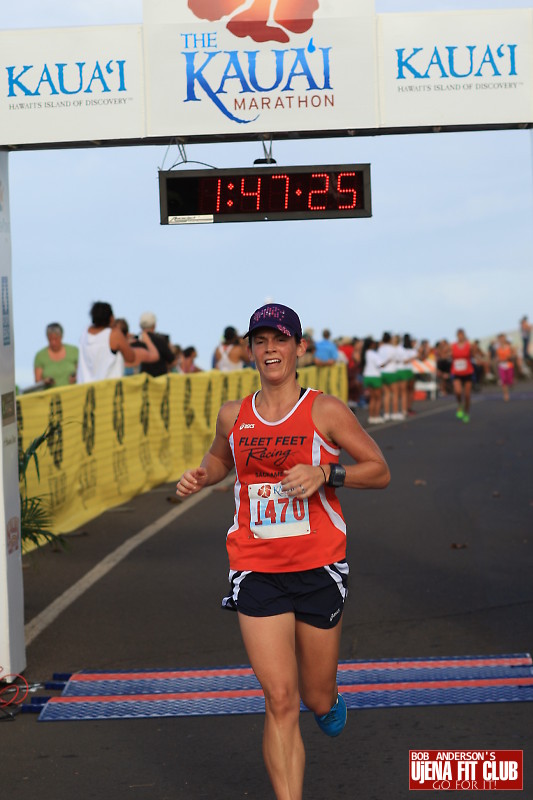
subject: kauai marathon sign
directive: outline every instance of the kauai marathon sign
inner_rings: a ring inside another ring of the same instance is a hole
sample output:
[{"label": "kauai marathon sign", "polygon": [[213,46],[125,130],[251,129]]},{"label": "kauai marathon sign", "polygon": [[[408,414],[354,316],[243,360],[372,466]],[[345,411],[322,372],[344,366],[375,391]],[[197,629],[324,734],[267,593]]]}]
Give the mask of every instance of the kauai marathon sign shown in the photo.
[{"label": "kauai marathon sign", "polygon": [[[360,128],[372,128],[377,125],[376,106],[374,11],[373,2],[366,0],[210,0],[190,0],[180,3],[169,0],[145,0],[145,49],[150,79],[149,107],[148,114],[152,125],[159,131],[174,135],[184,130],[189,134],[270,132],[300,130],[332,130],[354,125]],[[362,80],[354,81],[353,75],[360,75]]]},{"label": "kauai marathon sign", "polygon": [[0,146],[114,142],[151,143],[179,138],[186,140],[238,139],[289,134],[376,133],[419,128],[505,125],[533,123],[533,9],[374,15],[374,0],[144,0],[143,24],[0,32]]}]

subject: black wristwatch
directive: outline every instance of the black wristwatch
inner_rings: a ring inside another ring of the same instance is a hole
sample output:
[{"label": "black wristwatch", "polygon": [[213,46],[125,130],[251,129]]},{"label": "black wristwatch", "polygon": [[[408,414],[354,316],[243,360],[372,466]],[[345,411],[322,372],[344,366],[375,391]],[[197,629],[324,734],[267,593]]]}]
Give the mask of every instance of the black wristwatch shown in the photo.
[{"label": "black wristwatch", "polygon": [[330,486],[336,488],[342,487],[344,484],[346,475],[346,471],[344,467],[340,464],[336,463],[330,463],[330,474],[327,483]]}]

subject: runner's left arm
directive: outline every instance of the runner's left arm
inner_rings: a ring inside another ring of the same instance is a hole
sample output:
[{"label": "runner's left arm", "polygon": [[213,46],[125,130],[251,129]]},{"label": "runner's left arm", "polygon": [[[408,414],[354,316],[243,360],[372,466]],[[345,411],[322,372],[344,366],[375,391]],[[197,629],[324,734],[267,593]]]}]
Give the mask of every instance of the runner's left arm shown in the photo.
[{"label": "runner's left arm", "polygon": [[[386,488],[390,481],[390,471],[381,451],[376,443],[361,426],[350,409],[340,399],[326,395],[318,395],[313,406],[313,419],[318,430],[339,448],[345,451],[356,463],[344,465],[346,470],[345,487],[363,489],[370,488],[379,489]],[[296,491],[300,497],[308,497],[316,491],[329,479],[330,469],[329,464],[325,463],[318,466],[300,464],[293,467],[284,474],[283,487],[285,491]],[[302,486],[306,492],[300,491]]]}]

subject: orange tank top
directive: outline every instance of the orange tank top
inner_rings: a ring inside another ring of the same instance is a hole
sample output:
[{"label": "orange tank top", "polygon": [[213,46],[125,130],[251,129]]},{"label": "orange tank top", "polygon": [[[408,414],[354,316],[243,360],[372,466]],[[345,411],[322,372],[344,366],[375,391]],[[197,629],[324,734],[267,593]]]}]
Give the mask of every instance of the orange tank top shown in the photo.
[{"label": "orange tank top", "polygon": [[508,345],[504,345],[497,348],[497,355],[498,361],[509,361],[511,358],[511,347]]},{"label": "orange tank top", "polygon": [[236,466],[236,478],[234,490],[236,507],[234,523],[228,531],[226,543],[231,569],[273,573],[308,570],[340,561],[346,557],[346,528],[340,505],[333,488],[324,485],[308,499],[288,496],[280,488],[285,471],[298,464],[318,465],[338,462],[340,451],[325,440],[315,426],[312,417],[312,405],[319,392],[308,388],[293,408],[281,421],[268,422],[260,416],[255,406],[255,395],[248,396],[243,401],[236,421],[228,437]]}]

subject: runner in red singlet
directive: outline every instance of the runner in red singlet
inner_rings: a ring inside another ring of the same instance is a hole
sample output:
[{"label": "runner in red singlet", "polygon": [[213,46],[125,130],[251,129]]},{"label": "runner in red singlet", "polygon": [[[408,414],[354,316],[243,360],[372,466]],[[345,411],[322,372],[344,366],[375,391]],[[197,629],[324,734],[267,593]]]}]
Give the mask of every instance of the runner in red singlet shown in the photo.
[{"label": "runner in red singlet", "polygon": [[[304,354],[306,347],[297,313],[285,306],[270,303],[253,313],[247,336],[261,380],[261,391],[243,400],[226,403],[219,411],[214,442],[199,467],[184,472],[177,486],[177,494],[184,498],[222,480],[235,465],[235,517],[227,535],[231,591],[222,606],[236,610],[248,657],[265,695],[264,760],[277,800],[302,800],[305,753],[299,725],[300,698],[313,713],[321,730],[331,737],[340,734],[346,722],[346,706],[336,682],[343,605],[347,593],[346,528],[336,493],[336,488],[386,488],[391,475],[381,452],[344,403],[334,397],[299,387],[296,372],[297,358]],[[343,449],[354,463],[343,466],[338,461]]]},{"label": "runner in red singlet", "polygon": [[470,405],[472,385],[474,373],[474,367],[472,363],[472,347],[463,329],[457,330],[457,340],[451,347],[452,360],[451,371],[454,393],[458,403],[458,409],[456,413],[457,418],[466,423],[470,421]]}]

